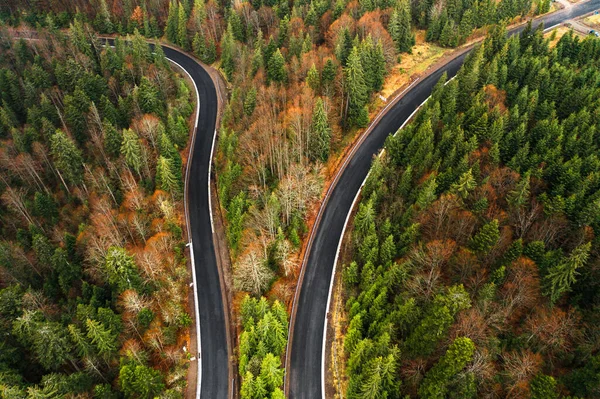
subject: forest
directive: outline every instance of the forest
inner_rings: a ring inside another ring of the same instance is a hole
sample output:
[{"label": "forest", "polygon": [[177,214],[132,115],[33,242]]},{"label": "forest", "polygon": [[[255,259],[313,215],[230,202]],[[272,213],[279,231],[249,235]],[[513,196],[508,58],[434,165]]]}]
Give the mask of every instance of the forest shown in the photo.
[{"label": "forest", "polygon": [[600,392],[600,286],[600,158],[600,40],[590,37],[582,40],[569,31],[553,47],[543,36],[542,27],[508,38],[498,26],[470,55],[454,80],[441,79],[413,121],[387,140],[384,154],[375,159],[362,192],[349,237],[350,259],[343,267],[343,282],[346,292],[348,321],[344,342],[347,398],[597,398]]},{"label": "forest", "polygon": [[[298,274],[298,256],[308,229],[307,219],[335,165],[336,159],[356,134],[366,127],[373,111],[372,102],[390,70],[415,45],[415,29],[426,31],[426,39],[445,47],[455,47],[466,42],[475,30],[497,23],[507,24],[519,17],[547,12],[550,6],[549,0],[360,0],[298,0],[259,0],[232,2],[212,0],[111,0],[57,2],[46,0],[17,0],[0,8],[0,19],[13,26],[17,25],[66,27],[75,16],[87,21],[101,34],[132,34],[136,29],[147,38],[163,38],[194,54],[203,62],[217,66],[228,80],[230,95],[221,123],[216,161],[219,201],[226,217],[227,238],[233,262],[233,281],[236,291],[265,295],[281,277],[285,286],[292,286]],[[289,301],[290,289],[284,288],[276,296]]]},{"label": "forest", "polygon": [[[347,145],[365,129],[377,108],[374,104],[391,69],[412,52],[417,31],[428,41],[449,49],[465,44],[488,28],[493,32],[453,82],[440,85],[416,121],[387,143],[387,155],[374,164],[354,226],[355,259],[345,269],[351,319],[347,338],[349,395],[356,397],[523,395],[551,386],[553,395],[595,396],[600,365],[593,329],[598,238],[598,143],[597,42],[566,36],[551,50],[538,32],[528,32],[521,38],[505,39],[501,28],[524,17],[549,11],[551,0],[257,0],[232,2],[213,0],[16,0],[0,4],[0,25],[41,31],[47,40],[33,43],[10,38],[9,30],[0,30],[0,198],[0,321],[7,334],[0,344],[0,393],[6,397],[53,396],[73,393],[97,397],[182,397],[185,387],[187,353],[182,352],[189,325],[183,233],[182,151],[186,148],[193,102],[189,87],[170,67],[159,47],[152,53],[145,39],[165,40],[220,70],[230,92],[221,121],[215,164],[219,200],[232,262],[240,377],[242,398],[282,397],[282,365],[288,322],[284,304],[290,301],[312,212]],[[95,34],[130,36],[113,50],[101,47]]]},{"label": "forest", "polygon": [[185,392],[189,354],[181,348],[189,344],[188,328],[193,322],[187,311],[188,271],[183,250],[182,160],[180,154],[187,144],[194,101],[186,82],[170,67],[159,46],[153,52],[137,30],[125,40],[116,39],[114,49],[101,45],[90,26],[76,18],[64,32],[49,23],[35,42],[11,37],[7,31],[0,32],[0,331],[0,398],[80,398],[182,398]]}]

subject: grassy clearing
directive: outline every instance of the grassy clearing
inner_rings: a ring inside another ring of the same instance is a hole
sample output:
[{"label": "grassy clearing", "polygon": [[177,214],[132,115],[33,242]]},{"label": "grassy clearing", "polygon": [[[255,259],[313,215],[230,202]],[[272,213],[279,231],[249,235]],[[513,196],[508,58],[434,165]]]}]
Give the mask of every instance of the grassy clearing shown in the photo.
[{"label": "grassy clearing", "polygon": [[447,49],[425,41],[425,31],[416,31],[416,44],[413,48],[412,54],[402,54],[400,63],[394,66],[385,80],[384,86],[380,94],[387,99],[390,96],[399,88],[409,83],[411,76],[423,73],[429,67],[439,60],[444,55],[450,53],[454,49]]},{"label": "grassy clearing", "polygon": [[600,14],[596,14],[588,17],[583,20],[584,23],[588,25],[596,28],[600,28]]},{"label": "grassy clearing", "polygon": [[[554,47],[558,42],[562,36],[571,30],[571,28],[565,26],[561,26],[548,32],[544,35],[547,38],[552,38],[549,44],[551,46],[549,47]],[[585,37],[585,35],[584,35],[579,32],[575,30],[573,30],[574,34],[579,36],[581,37]]]}]

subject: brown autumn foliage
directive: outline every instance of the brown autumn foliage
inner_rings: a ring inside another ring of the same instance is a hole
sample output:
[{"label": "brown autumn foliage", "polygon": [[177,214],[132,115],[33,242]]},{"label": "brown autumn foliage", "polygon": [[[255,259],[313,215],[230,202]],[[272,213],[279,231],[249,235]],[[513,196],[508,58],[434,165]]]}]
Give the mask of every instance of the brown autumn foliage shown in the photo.
[{"label": "brown autumn foliage", "polygon": [[541,300],[539,275],[537,265],[530,259],[525,257],[521,257],[507,267],[507,277],[499,292],[502,301],[504,317],[507,323],[511,324],[519,321],[527,313],[535,307],[539,305]]},{"label": "brown autumn foliage", "polygon": [[503,361],[502,372],[506,377],[509,382],[506,397],[516,399],[527,398],[529,394],[529,383],[533,377],[540,372],[543,362],[542,356],[529,350],[515,351],[506,353],[502,357]]},{"label": "brown autumn foliage", "polygon": [[[488,84],[472,93],[473,102],[455,115],[455,109],[440,112],[447,99],[428,101],[404,132],[388,139],[386,151],[373,165],[355,217],[350,260],[346,258],[342,275],[349,323],[345,344],[349,382],[346,394],[359,396],[372,374],[371,366],[387,355],[396,356],[401,381],[400,394],[412,397],[544,398],[569,396],[595,397],[598,339],[597,331],[598,271],[596,187],[589,192],[583,187],[597,178],[597,172],[579,171],[579,160],[587,157],[588,149],[579,154],[573,149],[564,152],[561,134],[575,136],[570,130],[579,129],[578,112],[587,119],[587,109],[573,113],[567,123],[553,111],[540,120],[534,105],[525,115],[521,104],[510,98],[522,80],[514,78],[504,91]],[[433,148],[426,167],[409,152],[415,139]],[[526,138],[513,140],[514,126],[508,127],[521,114]],[[464,90],[460,73],[457,80],[444,86],[443,95],[454,96],[454,90]],[[390,231],[397,251],[395,262],[389,263]],[[531,104],[544,96],[539,90],[526,98]],[[522,48],[525,59],[541,60]],[[447,142],[452,134],[460,141],[455,147]],[[444,122],[432,125],[432,136],[429,132],[431,118]],[[547,121],[558,122],[549,129],[541,128]],[[496,61],[484,60],[475,69]],[[551,159],[550,154],[560,154],[561,160]],[[568,101],[556,100],[567,106],[575,106]],[[379,390],[391,392],[391,385]],[[366,346],[373,354],[363,354]]]},{"label": "brown autumn foliage", "polygon": [[386,16],[387,15],[380,10],[375,11],[367,12],[356,22],[356,30],[362,38],[363,37],[371,36],[376,42],[381,41],[384,51],[386,61],[392,63],[396,55],[395,45],[389,33],[382,23]]},{"label": "brown autumn foliage", "polygon": [[488,105],[490,112],[494,109],[498,109],[503,115],[507,109],[505,105],[506,103],[506,92],[497,88],[496,86],[489,84],[491,85],[487,85],[483,88],[485,95],[485,100]]},{"label": "brown autumn foliage", "polygon": [[138,26],[142,26],[143,20],[143,13],[142,9],[139,5],[135,7],[131,15],[130,19],[131,21],[135,21],[138,25]]},{"label": "brown autumn foliage", "polygon": [[580,336],[581,332],[577,327],[580,323],[581,319],[577,311],[571,308],[564,310],[557,307],[543,307],[530,314],[525,322],[524,327],[529,340],[533,341],[537,351],[544,354],[552,359],[563,354],[570,352]]},{"label": "brown autumn foliage", "polygon": [[425,239],[446,238],[450,238],[459,243],[464,245],[475,229],[477,221],[475,215],[461,207],[457,197],[452,194],[444,194],[429,207],[428,212],[424,212],[419,215],[419,222],[422,227],[422,234]]},{"label": "brown autumn foliage", "polygon": [[[23,70],[17,72],[14,67],[16,49],[7,45],[2,61],[2,71],[9,71],[17,76],[19,94],[35,61],[49,76],[48,86],[32,87],[36,94],[23,112],[32,112],[47,98],[49,106],[48,118],[37,115],[28,120],[15,119],[15,137],[5,137],[3,129],[0,144],[0,211],[3,236],[0,242],[0,291],[10,285],[18,286],[24,307],[37,314],[35,323],[52,323],[68,347],[69,366],[57,363],[53,370],[66,379],[73,371],[91,372],[100,380],[110,383],[108,376],[118,375],[121,355],[124,362],[132,360],[161,371],[161,378],[168,380],[166,388],[181,392],[181,381],[185,378],[186,362],[181,347],[190,345],[177,336],[189,337],[186,330],[191,320],[187,314],[188,271],[185,262],[182,240],[183,205],[173,194],[154,189],[155,163],[159,153],[158,133],[167,120],[161,115],[143,114],[138,103],[139,80],[147,78],[154,93],[161,93],[160,106],[174,111],[176,105],[190,101],[185,90],[177,90],[179,78],[167,65],[134,65],[131,46],[125,45],[121,57],[124,67],[117,72],[106,67],[99,76],[99,65],[106,60],[108,50],[98,46],[96,57],[89,57],[69,39],[71,34],[93,35],[87,26],[78,23],[72,31],[60,33],[64,38],[46,31],[47,40],[24,45],[21,51]],[[82,90],[90,105],[82,114],[83,131],[78,138],[68,119],[64,98],[75,93],[55,77],[69,61],[81,67],[79,73],[106,85],[93,86],[101,100]],[[129,165],[121,151],[120,135],[113,137],[112,148],[107,144],[107,126],[119,134],[123,129],[111,116],[106,107],[116,109],[119,99],[132,105],[123,123],[137,135],[140,152],[140,175]],[[71,324],[93,346],[88,319],[98,322],[114,339],[101,354],[89,348],[84,356],[69,338]],[[66,165],[60,163],[62,152],[54,150],[52,139],[61,133],[76,162]],[[31,345],[19,349],[30,358],[36,381],[41,380],[46,369],[39,366]],[[29,147],[15,145],[16,134],[28,129],[37,130]],[[126,283],[118,283],[121,267],[132,268]],[[116,247],[118,266],[109,265],[107,255]],[[141,23],[141,8],[137,7],[132,16]],[[77,180],[65,178],[70,171],[77,175]],[[6,257],[15,265],[7,268]],[[143,310],[145,319],[138,317]]]}]

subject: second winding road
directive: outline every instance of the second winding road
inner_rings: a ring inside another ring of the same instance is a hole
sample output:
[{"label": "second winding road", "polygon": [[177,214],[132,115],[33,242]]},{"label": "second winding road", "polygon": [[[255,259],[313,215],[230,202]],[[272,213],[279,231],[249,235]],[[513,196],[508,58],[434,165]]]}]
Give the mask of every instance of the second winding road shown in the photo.
[{"label": "second winding road", "polygon": [[[377,154],[383,146],[386,138],[397,130],[430,95],[433,87],[445,71],[450,78],[457,73],[467,54],[466,52],[448,62],[405,93],[401,100],[394,104],[376,124],[370,133],[351,156],[335,185],[323,202],[321,213],[304,267],[304,274],[294,306],[295,318],[290,331],[290,345],[286,361],[287,374],[286,379],[286,392],[290,399],[311,399],[324,398],[324,329],[327,311],[329,293],[336,257],[336,253],[344,228],[347,216],[351,210],[353,201],[369,170],[373,156]],[[600,0],[589,0],[560,11],[535,19],[532,26],[537,27],[541,22],[547,27],[552,27],[570,19],[589,13],[600,7]],[[513,34],[523,31],[524,25],[509,31]]]}]

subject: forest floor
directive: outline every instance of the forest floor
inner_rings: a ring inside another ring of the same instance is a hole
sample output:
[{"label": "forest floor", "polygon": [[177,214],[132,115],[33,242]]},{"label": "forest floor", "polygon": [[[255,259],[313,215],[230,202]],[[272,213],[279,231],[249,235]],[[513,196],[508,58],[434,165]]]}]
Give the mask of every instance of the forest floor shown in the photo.
[{"label": "forest floor", "polygon": [[[552,39],[549,43],[550,47],[554,47],[558,42],[563,35],[567,33],[571,30],[571,28],[567,26],[562,25],[548,32],[544,35],[546,38],[551,37],[553,34],[554,36]],[[584,37],[586,36],[577,30],[573,30],[574,34],[579,36],[580,37]]]},{"label": "forest floor", "polygon": [[237,398],[239,390],[239,377],[237,369],[237,361],[235,361],[234,348],[237,348],[237,340],[239,327],[236,315],[240,314],[234,306],[233,289],[232,265],[224,221],[224,218],[217,193],[216,179],[211,179],[211,188],[212,204],[214,219],[214,236],[215,250],[217,257],[220,271],[221,285],[224,305],[226,328],[229,334],[227,338],[229,349],[229,353],[231,357],[229,363],[229,374],[233,381],[231,388],[233,391],[233,398]]},{"label": "forest floor", "polygon": [[[346,372],[346,355],[344,349],[344,339],[348,324],[348,317],[345,306],[348,296],[344,286],[342,275],[343,265],[347,264],[351,261],[352,253],[352,248],[351,233],[352,227],[349,223],[348,228],[344,234],[339,256],[337,272],[335,273],[330,308],[328,312],[329,321],[327,326],[326,337],[326,347],[325,366],[327,371],[326,376],[326,396],[336,399],[340,399],[344,397],[344,393],[347,391],[348,379]],[[357,209],[353,209],[352,214],[349,220],[353,220]]]}]

